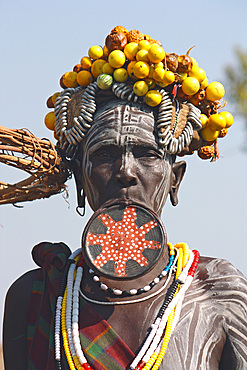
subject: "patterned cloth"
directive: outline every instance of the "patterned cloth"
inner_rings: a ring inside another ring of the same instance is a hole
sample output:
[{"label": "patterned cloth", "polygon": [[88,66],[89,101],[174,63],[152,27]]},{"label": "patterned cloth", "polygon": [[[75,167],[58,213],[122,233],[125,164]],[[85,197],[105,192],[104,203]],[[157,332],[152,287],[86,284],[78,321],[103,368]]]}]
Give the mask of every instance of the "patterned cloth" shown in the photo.
[{"label": "patterned cloth", "polygon": [[130,364],[134,357],[134,354],[125,343],[105,320],[87,303],[81,298],[80,305],[80,337],[81,343],[88,361],[92,367],[96,370],[108,369],[115,370],[123,370]]},{"label": "patterned cloth", "polygon": [[[57,243],[53,244],[44,242],[35,246],[32,252],[34,261],[41,267],[36,280],[33,286],[29,307],[28,328],[28,370],[56,370],[56,363],[54,357],[54,323],[56,300],[59,294],[60,286],[63,273],[68,258],[71,253],[68,247],[63,243]],[[80,305],[80,336],[82,345],[89,363],[96,370],[108,369],[115,370],[122,370],[126,368],[133,358],[134,354],[124,342],[101,316],[97,313],[81,298]],[[69,369],[64,352],[62,356],[63,369]]]}]

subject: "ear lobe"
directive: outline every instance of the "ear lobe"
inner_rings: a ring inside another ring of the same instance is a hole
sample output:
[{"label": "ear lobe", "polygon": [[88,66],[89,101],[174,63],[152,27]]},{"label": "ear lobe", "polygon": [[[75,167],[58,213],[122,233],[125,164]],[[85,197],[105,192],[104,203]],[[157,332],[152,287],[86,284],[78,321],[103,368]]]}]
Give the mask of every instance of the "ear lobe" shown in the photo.
[{"label": "ear lobe", "polygon": [[184,161],[179,161],[181,162],[176,162],[172,165],[172,169],[173,175],[172,173],[173,178],[171,186],[170,195],[170,199],[173,206],[176,206],[178,203],[178,190],[181,182],[185,173],[186,169],[186,162]]},{"label": "ear lobe", "polygon": [[74,160],[70,162],[70,167],[73,173],[75,179],[77,194],[77,201],[78,205],[76,209],[81,208],[85,209],[85,196],[83,188],[82,176],[81,171],[81,165],[79,160]]}]

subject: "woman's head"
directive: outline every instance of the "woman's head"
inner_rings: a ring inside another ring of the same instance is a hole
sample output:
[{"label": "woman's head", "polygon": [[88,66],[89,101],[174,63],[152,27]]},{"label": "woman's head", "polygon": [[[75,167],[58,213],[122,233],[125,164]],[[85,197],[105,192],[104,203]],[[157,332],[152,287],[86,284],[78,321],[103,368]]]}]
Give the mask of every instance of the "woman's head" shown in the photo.
[{"label": "woman's head", "polygon": [[95,117],[94,123],[88,132],[81,148],[77,155],[80,163],[75,172],[77,184],[79,189],[83,187],[89,203],[93,210],[100,208],[104,203],[113,200],[129,200],[140,203],[160,214],[169,193],[173,204],[177,204],[176,192],[185,170],[185,163],[174,164],[174,156],[167,154],[159,143],[154,111],[137,104],[129,104],[125,102],[113,101],[104,108],[102,107]]}]

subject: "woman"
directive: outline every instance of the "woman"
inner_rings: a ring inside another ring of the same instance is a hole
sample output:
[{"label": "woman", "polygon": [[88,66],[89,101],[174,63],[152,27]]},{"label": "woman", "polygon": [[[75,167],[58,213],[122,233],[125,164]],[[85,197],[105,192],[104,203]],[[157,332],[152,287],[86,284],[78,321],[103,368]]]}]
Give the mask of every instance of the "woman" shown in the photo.
[{"label": "woman", "polygon": [[[79,207],[84,207],[86,195],[91,208],[96,212],[83,234],[82,250],[68,259],[71,251],[63,244],[41,243],[33,249],[33,258],[42,269],[29,272],[16,281],[10,289],[6,301],[4,332],[5,336],[4,348],[6,368],[53,369],[57,368],[130,369],[150,368],[171,369],[243,369],[247,367],[246,346],[246,280],[235,268],[225,261],[201,256],[198,267],[198,255],[196,251],[191,252],[185,244],[181,243],[174,247],[167,245],[166,234],[158,218],[169,194],[173,206],[178,203],[177,192],[186,168],[185,162],[175,162],[176,154],[190,151],[202,145],[202,139],[195,133],[201,130],[200,110],[183,98],[183,103],[178,98],[177,84],[173,81],[166,87],[157,88],[161,101],[154,107],[132,92],[132,85],[113,83],[111,92],[104,90],[110,79],[101,75],[97,82],[90,83],[86,88],[78,87],[65,89],[56,101],[55,108],[56,120],[55,129],[64,161],[68,161],[75,177]],[[200,104],[201,109],[210,109],[212,114],[215,105]],[[149,233],[158,229],[159,236]],[[123,42],[125,38],[121,35],[116,37]],[[73,284],[73,275],[76,270],[76,278]],[[15,311],[18,302],[18,317]]]}]

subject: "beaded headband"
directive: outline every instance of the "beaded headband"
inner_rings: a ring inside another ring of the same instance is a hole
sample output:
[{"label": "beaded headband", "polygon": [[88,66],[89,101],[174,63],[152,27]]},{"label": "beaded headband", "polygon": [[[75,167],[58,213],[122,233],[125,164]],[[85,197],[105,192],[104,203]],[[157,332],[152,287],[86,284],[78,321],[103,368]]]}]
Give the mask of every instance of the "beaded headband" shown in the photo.
[{"label": "beaded headband", "polygon": [[73,158],[76,154],[80,142],[84,139],[93,123],[99,95],[112,93],[116,97],[131,104],[143,103],[157,111],[157,117],[156,124],[159,143],[167,153],[179,155],[192,154],[196,149],[201,159],[218,158],[217,138],[225,136],[228,128],[233,124],[233,117],[228,111],[217,113],[222,106],[220,101],[223,97],[225,92],[222,83],[214,81],[209,84],[204,70],[199,67],[195,59],[189,56],[190,50],[184,55],[166,53],[159,42],[137,30],[127,31],[123,26],[116,26],[106,38],[104,47],[96,46],[89,47],[88,56],[82,57],[81,63],[76,65],[71,72],[65,73],[60,80],[60,84],[64,91],[55,94],[47,100],[47,106],[55,110],[47,114],[45,118],[45,125],[54,132],[55,137],[58,141],[58,147],[67,158]]}]

